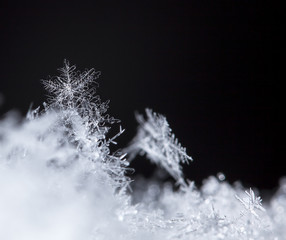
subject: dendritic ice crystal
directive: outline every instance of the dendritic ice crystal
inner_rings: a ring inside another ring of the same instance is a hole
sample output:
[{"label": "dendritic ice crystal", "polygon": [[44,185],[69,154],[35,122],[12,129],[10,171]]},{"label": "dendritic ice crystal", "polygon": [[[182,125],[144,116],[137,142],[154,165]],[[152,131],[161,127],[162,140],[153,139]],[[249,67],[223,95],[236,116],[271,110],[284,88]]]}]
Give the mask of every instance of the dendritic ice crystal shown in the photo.
[{"label": "dendritic ice crystal", "polygon": [[[154,239],[158,240],[179,239],[186,240],[225,239],[229,240],[236,239],[281,240],[286,239],[286,182],[283,178],[278,190],[271,200],[263,204],[257,190],[246,190],[240,185],[233,186],[226,182],[223,173],[207,178],[199,190],[194,183],[184,177],[181,164],[190,162],[192,159],[176,138],[164,116],[154,112],[150,109],[146,109],[146,118],[141,114],[136,115],[139,125],[137,134],[126,148],[112,151],[111,147],[124,132],[120,125],[120,121],[108,115],[108,101],[103,102],[97,94],[97,80],[101,72],[92,69],[81,72],[64,60],[64,66],[59,69],[60,75],[42,81],[49,95],[47,102],[41,107],[29,110],[26,119],[22,119],[16,112],[8,112],[0,122],[0,239],[19,240],[73,240]],[[178,184],[179,188],[175,191],[171,183],[155,182],[161,180],[140,179],[133,176],[129,165],[132,160],[136,158],[137,154],[144,155],[158,166],[166,171]],[[110,136],[110,128],[118,129],[114,136]]]},{"label": "dendritic ice crystal", "polygon": [[127,150],[130,155],[130,159],[133,159],[137,153],[145,154],[146,152],[148,158],[155,163],[162,166],[174,179],[183,184],[183,177],[182,168],[180,163],[188,163],[188,161],[193,159],[187,155],[186,150],[178,141],[178,140],[172,132],[166,119],[163,115],[155,113],[150,109],[146,109],[147,120],[146,121],[142,115],[137,114],[136,117],[140,125],[138,132],[131,144]]}]

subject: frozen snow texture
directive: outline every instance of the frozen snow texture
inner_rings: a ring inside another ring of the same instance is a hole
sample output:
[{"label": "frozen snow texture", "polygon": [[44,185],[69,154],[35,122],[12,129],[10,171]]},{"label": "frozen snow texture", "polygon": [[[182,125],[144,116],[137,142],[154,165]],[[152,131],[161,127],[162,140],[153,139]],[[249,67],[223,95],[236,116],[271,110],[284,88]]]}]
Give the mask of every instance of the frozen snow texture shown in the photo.
[{"label": "frozen snow texture", "polygon": [[[108,139],[106,135],[115,120],[106,115],[107,103],[101,103],[99,97],[89,94],[95,94],[95,89],[86,93],[84,92],[97,76],[95,70],[87,70],[83,73],[75,72],[75,67],[65,62],[62,74],[55,82],[48,80],[45,84],[51,95],[50,100],[43,110],[37,109],[29,111],[27,119],[23,120],[15,113],[11,112],[0,121],[0,239],[19,240],[75,240],[152,239],[161,240],[176,239],[187,240],[191,239],[264,240],[286,240],[286,181],[282,179],[278,190],[271,201],[262,207],[261,198],[251,189],[245,192],[241,186],[232,186],[225,181],[223,176],[207,178],[200,190],[196,188],[193,182],[187,181],[180,185],[179,191],[173,191],[172,184],[135,179],[133,192],[126,191],[130,186],[130,179],[124,175],[129,166],[124,153],[110,151],[110,146],[123,131],[119,126],[119,133]],[[137,115],[140,125],[139,132],[129,148],[131,153],[144,151],[150,159],[163,167],[181,184],[183,180],[180,163],[191,159],[173,136],[165,118],[146,109],[147,121]]]}]

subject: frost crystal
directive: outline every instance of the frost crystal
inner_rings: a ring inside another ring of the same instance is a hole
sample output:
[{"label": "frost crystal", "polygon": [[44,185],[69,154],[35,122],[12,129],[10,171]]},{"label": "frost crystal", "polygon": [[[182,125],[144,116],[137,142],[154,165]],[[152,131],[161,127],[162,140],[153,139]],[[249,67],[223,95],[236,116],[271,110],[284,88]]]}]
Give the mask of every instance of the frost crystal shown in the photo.
[{"label": "frost crystal", "polygon": [[185,182],[183,179],[182,168],[180,163],[188,163],[188,161],[193,159],[187,155],[186,150],[178,141],[178,140],[173,133],[165,117],[162,115],[155,113],[150,109],[146,109],[147,120],[146,121],[142,115],[137,114],[136,117],[140,125],[138,132],[131,144],[127,149],[130,154],[130,159],[133,159],[138,152],[141,154],[146,154],[149,159],[155,163],[161,166],[176,180],[181,183]]}]

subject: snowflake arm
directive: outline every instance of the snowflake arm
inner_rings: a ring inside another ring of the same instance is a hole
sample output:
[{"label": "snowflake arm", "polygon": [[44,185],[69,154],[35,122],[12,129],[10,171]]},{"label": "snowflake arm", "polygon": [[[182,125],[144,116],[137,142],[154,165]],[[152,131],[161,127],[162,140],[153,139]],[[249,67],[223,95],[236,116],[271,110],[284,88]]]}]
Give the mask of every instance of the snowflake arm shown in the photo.
[{"label": "snowflake arm", "polygon": [[262,210],[260,211],[265,211],[265,210],[262,206],[262,200],[260,196],[256,197],[255,194],[251,188],[250,188],[249,192],[245,191],[247,198],[242,199],[236,195],[235,196],[241,203],[247,211],[248,211],[253,215],[258,218],[259,218],[258,214],[255,211],[255,209]]}]

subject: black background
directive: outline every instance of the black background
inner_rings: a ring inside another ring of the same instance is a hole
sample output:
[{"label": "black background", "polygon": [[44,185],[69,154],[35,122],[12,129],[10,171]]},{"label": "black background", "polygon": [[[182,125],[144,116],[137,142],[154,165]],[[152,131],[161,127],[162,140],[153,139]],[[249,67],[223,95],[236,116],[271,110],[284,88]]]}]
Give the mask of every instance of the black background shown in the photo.
[{"label": "black background", "polygon": [[[194,162],[184,168],[186,175],[198,183],[203,179],[220,171],[225,173],[227,180],[231,182],[240,179],[244,184],[261,188],[272,188],[278,185],[279,178],[286,174],[282,152],[282,96],[284,92],[281,83],[284,60],[282,54],[286,40],[282,37],[286,27],[281,23],[282,7],[277,3],[245,0],[206,1],[169,1],[119,1],[65,2],[49,3],[45,1],[35,4],[17,3],[12,1],[2,2],[0,15],[1,47],[0,91],[4,97],[4,104],[0,107],[1,115],[11,109],[19,109],[24,115],[32,101],[38,107],[45,99],[45,93],[39,80],[57,74],[56,68],[61,67],[65,58],[81,69],[94,67],[102,72],[98,92],[104,100],[110,99],[110,114],[122,120],[122,126],[127,130],[119,141],[125,144],[135,135],[137,125],[134,117],[134,111],[143,112],[145,107],[149,107],[166,116],[174,132],[193,158]],[[153,170],[151,165],[138,160],[134,164],[138,172],[147,174]]]}]

